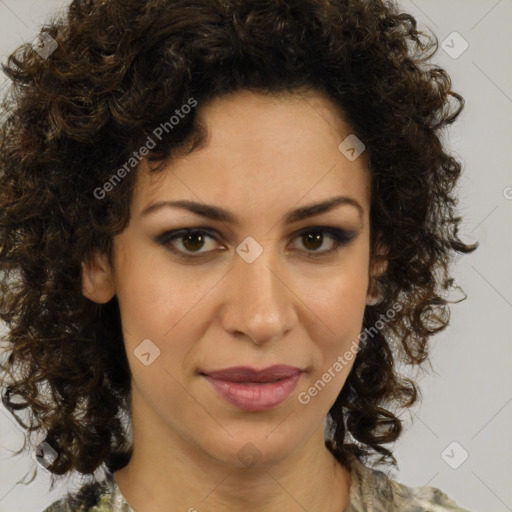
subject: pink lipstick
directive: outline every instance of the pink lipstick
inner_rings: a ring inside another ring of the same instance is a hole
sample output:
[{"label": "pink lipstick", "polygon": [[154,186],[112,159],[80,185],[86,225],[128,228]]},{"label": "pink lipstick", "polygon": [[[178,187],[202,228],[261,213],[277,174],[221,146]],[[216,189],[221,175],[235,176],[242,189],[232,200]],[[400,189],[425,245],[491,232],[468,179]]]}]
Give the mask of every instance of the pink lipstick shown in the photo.
[{"label": "pink lipstick", "polygon": [[273,408],[285,401],[294,390],[304,371],[299,368],[283,365],[275,365],[259,370],[248,367],[234,367],[216,371],[202,372],[203,375],[217,393],[229,403],[245,411],[261,411]]}]

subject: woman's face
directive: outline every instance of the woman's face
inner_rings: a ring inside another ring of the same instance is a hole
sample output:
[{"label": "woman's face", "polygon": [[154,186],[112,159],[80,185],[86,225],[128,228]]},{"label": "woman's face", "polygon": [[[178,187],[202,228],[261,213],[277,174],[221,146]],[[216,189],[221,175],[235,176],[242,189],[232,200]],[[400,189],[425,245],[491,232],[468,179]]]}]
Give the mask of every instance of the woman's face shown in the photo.
[{"label": "woman's face", "polygon": [[[161,175],[150,176],[142,163],[139,167],[129,227],[114,239],[114,267],[111,277],[91,268],[84,275],[84,294],[100,303],[118,295],[126,351],[132,375],[133,420],[140,435],[157,436],[159,444],[178,443],[224,463],[243,467],[247,455],[262,464],[272,464],[289,456],[323,427],[324,419],[343,386],[353,362],[363,318],[369,282],[369,237],[370,175],[364,154],[355,160],[347,158],[338,147],[351,133],[330,101],[320,93],[276,98],[242,91],[196,107],[210,135],[206,147],[171,162]],[[238,366],[260,369],[283,364],[301,371],[277,384],[229,383],[207,377],[212,372]],[[171,239],[166,233],[195,228],[203,232]],[[343,198],[329,208],[307,209],[313,205],[330,202],[335,198]],[[190,208],[165,205],[161,202],[194,202]],[[343,240],[336,248],[336,234]]]}]

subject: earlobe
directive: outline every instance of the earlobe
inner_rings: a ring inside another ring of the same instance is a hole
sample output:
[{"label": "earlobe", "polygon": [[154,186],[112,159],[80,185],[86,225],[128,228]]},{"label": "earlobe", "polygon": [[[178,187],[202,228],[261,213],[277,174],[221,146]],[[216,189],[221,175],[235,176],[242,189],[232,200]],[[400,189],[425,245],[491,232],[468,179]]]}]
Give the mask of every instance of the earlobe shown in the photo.
[{"label": "earlobe", "polygon": [[94,302],[101,304],[109,302],[115,296],[115,287],[110,266],[105,255],[101,254],[96,254],[89,260],[82,263],[82,291],[83,295]]}]

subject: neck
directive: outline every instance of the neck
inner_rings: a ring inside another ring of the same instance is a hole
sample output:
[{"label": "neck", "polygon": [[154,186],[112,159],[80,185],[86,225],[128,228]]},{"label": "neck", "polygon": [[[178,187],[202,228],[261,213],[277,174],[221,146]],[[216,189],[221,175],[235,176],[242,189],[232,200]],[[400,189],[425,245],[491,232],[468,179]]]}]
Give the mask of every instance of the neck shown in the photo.
[{"label": "neck", "polygon": [[114,476],[120,490],[135,512],[174,512],[212,510],[219,512],[234,512],[242,509],[246,512],[275,512],[282,509],[291,512],[340,512],[349,504],[350,476],[349,470],[340,464],[325,445],[323,424],[292,454],[276,463],[261,467],[256,464],[252,467],[235,467],[219,461],[179,436],[165,425],[159,424],[155,417],[149,417],[142,413],[132,419],[134,446],[133,453],[128,465],[116,472]]}]

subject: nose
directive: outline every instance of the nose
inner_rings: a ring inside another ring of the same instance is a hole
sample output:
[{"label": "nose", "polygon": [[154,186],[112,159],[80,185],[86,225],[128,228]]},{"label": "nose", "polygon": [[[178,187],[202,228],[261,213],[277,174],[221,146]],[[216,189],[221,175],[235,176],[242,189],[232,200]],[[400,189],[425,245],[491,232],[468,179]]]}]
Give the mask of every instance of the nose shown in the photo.
[{"label": "nose", "polygon": [[253,261],[249,263],[241,257],[236,254],[233,267],[226,277],[228,280],[224,306],[222,312],[222,325],[225,331],[239,337],[245,336],[251,339],[254,344],[262,345],[280,339],[296,325],[297,319],[296,305],[299,300],[293,291],[293,285],[290,281],[290,277],[276,261],[272,255],[270,249],[266,249]]}]

